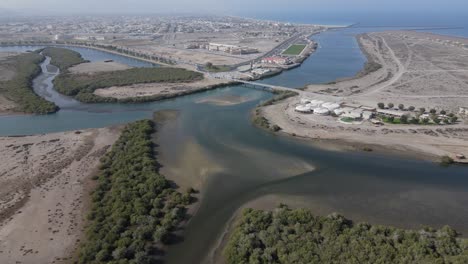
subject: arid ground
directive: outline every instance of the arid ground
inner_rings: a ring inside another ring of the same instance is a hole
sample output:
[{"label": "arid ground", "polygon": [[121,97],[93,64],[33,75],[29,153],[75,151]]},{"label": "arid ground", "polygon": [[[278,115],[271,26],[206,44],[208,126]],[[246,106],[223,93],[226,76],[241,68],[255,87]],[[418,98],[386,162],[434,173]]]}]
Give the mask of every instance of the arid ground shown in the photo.
[{"label": "arid ground", "polygon": [[84,221],[86,216],[85,209],[88,195],[92,188],[92,176],[96,171],[101,157],[115,141],[120,133],[118,128],[103,128],[72,132],[67,132],[33,136],[17,137],[0,137],[1,174],[0,181],[0,263],[59,263],[66,260],[73,254],[81,239]]},{"label": "arid ground", "polygon": [[443,110],[458,113],[459,107],[468,107],[468,58],[467,39],[439,36],[431,34],[408,31],[390,31],[357,36],[360,44],[369,61],[382,65],[379,69],[368,72],[363,71],[354,78],[320,85],[309,85],[298,97],[290,98],[275,105],[260,108],[261,113],[272,123],[281,127],[285,133],[308,138],[344,141],[351,143],[359,143],[362,148],[367,145],[379,145],[402,152],[410,150],[417,153],[423,153],[431,157],[446,155],[454,157],[458,154],[468,155],[468,125],[466,116],[460,116],[458,124],[446,126],[432,125],[428,126],[387,124],[382,126],[375,126],[368,122],[353,125],[337,122],[337,118],[297,113],[294,109],[301,96],[320,100],[376,107],[378,102],[398,104],[420,108]]}]

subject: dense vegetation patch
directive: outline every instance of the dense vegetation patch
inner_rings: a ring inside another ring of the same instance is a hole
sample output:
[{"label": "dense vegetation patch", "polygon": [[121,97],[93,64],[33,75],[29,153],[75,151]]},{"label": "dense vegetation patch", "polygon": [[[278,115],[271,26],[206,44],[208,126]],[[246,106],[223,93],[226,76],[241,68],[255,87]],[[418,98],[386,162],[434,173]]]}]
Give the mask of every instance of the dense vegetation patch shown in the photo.
[{"label": "dense vegetation patch", "polygon": [[106,156],[102,158],[97,188],[92,195],[92,207],[89,216],[89,226],[86,233],[86,240],[80,251],[79,263],[154,263],[158,257],[162,244],[171,242],[172,234],[186,217],[186,207],[191,201],[190,193],[182,194],[173,189],[165,178],[157,173],[157,164],[154,156],[151,136],[154,131],[154,125],[152,121],[144,120],[127,125],[120,137]]},{"label": "dense vegetation patch", "polygon": [[44,49],[43,48],[42,54],[45,56],[51,57],[51,64],[59,68],[62,72],[75,65],[86,62],[88,62],[82,58],[81,54],[75,51],[69,49],[53,47],[48,47]]},{"label": "dense vegetation patch", "polygon": [[96,89],[103,88],[108,88],[114,86],[123,86],[135,84],[146,83],[182,82],[189,82],[203,79],[203,74],[179,68],[157,67],[159,68],[134,68],[126,70],[109,72],[104,72],[92,74],[75,74],[67,73],[61,74],[54,80],[54,84],[57,91],[69,96],[72,96],[81,101],[89,103],[96,102],[118,101],[115,99],[109,99],[100,97],[93,94]]},{"label": "dense vegetation patch", "polygon": [[334,214],[326,217],[314,216],[310,211],[303,209],[291,210],[284,206],[273,212],[249,209],[245,210],[239,223],[231,236],[225,252],[228,263],[238,264],[247,263],[347,263],[351,264],[376,263],[418,263],[422,264],[439,263],[468,263],[468,241],[457,238],[457,233],[451,228],[446,226],[439,230],[426,229],[419,231],[412,231],[389,227],[371,225],[364,223],[355,224],[341,216]]},{"label": "dense vegetation patch", "polygon": [[296,44],[292,45],[281,54],[286,55],[292,55],[297,56],[295,55],[300,55],[307,45],[303,44]]},{"label": "dense vegetation patch", "polygon": [[273,94],[276,94],[272,98],[264,102],[259,104],[257,108],[256,108],[252,118],[252,122],[256,125],[274,132],[278,132],[278,131],[282,130],[282,128],[275,124],[271,124],[269,120],[263,116],[260,110],[260,106],[261,107],[272,105],[278,102],[294,96],[298,95],[298,93],[293,91],[275,90],[272,90]]},{"label": "dense vegetation patch", "polygon": [[44,59],[42,55],[36,52],[30,52],[11,57],[4,61],[2,61],[3,67],[11,69],[16,73],[13,79],[6,81],[0,82],[0,93],[8,99],[16,103],[18,106],[16,110],[21,112],[39,114],[44,114],[56,112],[59,109],[56,105],[42,98],[35,93],[32,88],[32,80],[41,73],[41,69],[39,65]]},{"label": "dense vegetation patch", "polygon": [[225,72],[233,70],[233,68],[229,66],[225,65],[215,65],[209,62],[204,65],[204,70],[210,72]]}]

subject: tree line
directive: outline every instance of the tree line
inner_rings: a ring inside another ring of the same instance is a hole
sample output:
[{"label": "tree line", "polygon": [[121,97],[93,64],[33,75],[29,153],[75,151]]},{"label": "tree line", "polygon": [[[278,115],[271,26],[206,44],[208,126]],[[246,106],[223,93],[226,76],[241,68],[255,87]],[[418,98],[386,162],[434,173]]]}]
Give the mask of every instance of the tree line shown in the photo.
[{"label": "tree line", "polygon": [[117,263],[122,264],[133,263],[137,264],[153,263],[161,258],[163,244],[170,243],[174,237],[173,233],[181,224],[186,217],[186,206],[191,203],[190,190],[183,194],[175,190],[164,177],[157,172],[157,165],[151,137],[154,132],[154,123],[149,120],[142,120],[127,125],[110,151],[101,160],[100,172],[96,178],[98,184],[92,195],[92,206],[88,218],[89,222],[86,233],[86,239],[80,248],[79,263]]},{"label": "tree line", "polygon": [[184,82],[190,82],[203,79],[203,74],[179,68],[158,67],[156,68],[135,68],[117,71],[96,73],[92,75],[86,74],[79,74],[63,73],[56,77],[54,83],[56,90],[63,94],[74,97],[78,100],[86,103],[107,102],[118,101],[110,98],[103,98],[92,94],[96,89],[103,88],[108,88],[114,86],[123,86],[135,84],[148,83]]},{"label": "tree line", "polygon": [[37,52],[28,52],[11,57],[1,62],[2,67],[10,69],[15,72],[14,77],[10,80],[4,81],[0,81],[0,93],[10,100],[17,104],[16,111],[35,114],[46,114],[56,112],[59,108],[53,103],[42,98],[35,93],[32,86],[32,80],[41,73],[40,63],[46,58]]},{"label": "tree line", "polygon": [[71,67],[75,65],[83,63],[88,61],[84,60],[79,52],[74,51],[69,49],[53,47],[47,47],[42,50],[43,55],[51,58],[51,64],[59,68],[62,72],[66,71]]},{"label": "tree line", "polygon": [[468,263],[468,240],[458,238],[458,232],[447,226],[437,230],[428,227],[418,231],[360,223],[355,223],[337,214],[326,216],[314,216],[309,210],[303,209],[291,210],[284,205],[272,212],[250,209],[246,209],[230,237],[224,253],[228,263],[236,264],[283,263],[337,263],[361,264],[366,263],[404,263],[413,264],[450,263],[457,264]]}]

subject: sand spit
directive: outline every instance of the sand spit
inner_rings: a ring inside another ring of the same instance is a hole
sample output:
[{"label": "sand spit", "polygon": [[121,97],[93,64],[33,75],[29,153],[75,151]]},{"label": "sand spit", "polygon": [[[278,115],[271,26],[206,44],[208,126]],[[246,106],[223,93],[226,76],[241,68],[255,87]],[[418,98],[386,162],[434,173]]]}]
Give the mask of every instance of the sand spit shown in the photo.
[{"label": "sand spit", "polygon": [[210,78],[206,78],[199,81],[183,83],[157,83],[141,84],[137,84],[126,86],[117,87],[112,87],[101,89],[97,89],[93,94],[103,97],[109,97],[118,99],[135,98],[139,97],[160,96],[181,94],[185,94],[205,89],[208,87],[221,85],[229,83],[230,81],[223,80]]},{"label": "sand spit", "polygon": [[74,74],[92,74],[102,72],[117,71],[130,69],[131,67],[124,64],[119,63],[115,62],[106,62],[102,61],[100,62],[92,62],[79,64],[70,68],[69,71]]},{"label": "sand spit", "polygon": [[209,97],[198,100],[196,103],[203,103],[215,105],[220,106],[231,106],[240,104],[253,100],[253,99],[240,96],[228,95],[223,96]]},{"label": "sand spit", "polygon": [[468,126],[463,124],[446,126],[397,125],[393,125],[375,126],[370,124],[352,125],[348,125],[337,122],[335,118],[324,118],[323,116],[298,114],[294,109],[294,105],[296,98],[291,98],[275,105],[265,107],[261,109],[261,114],[272,123],[281,127],[283,132],[291,135],[318,140],[334,140],[340,145],[345,142],[343,147],[349,150],[346,145],[359,143],[354,147],[364,149],[373,145],[380,146],[393,152],[400,152],[404,153],[410,151],[420,154],[424,154],[426,158],[433,159],[445,155],[454,156],[460,153],[464,153],[468,148]]},{"label": "sand spit", "polygon": [[17,137],[0,137],[0,157],[3,161],[0,170],[0,263],[56,263],[64,261],[73,254],[80,238],[83,228],[85,198],[89,192],[90,176],[96,171],[100,158],[116,140],[119,134],[119,128],[103,128],[86,130],[81,132],[67,132],[33,136]]}]

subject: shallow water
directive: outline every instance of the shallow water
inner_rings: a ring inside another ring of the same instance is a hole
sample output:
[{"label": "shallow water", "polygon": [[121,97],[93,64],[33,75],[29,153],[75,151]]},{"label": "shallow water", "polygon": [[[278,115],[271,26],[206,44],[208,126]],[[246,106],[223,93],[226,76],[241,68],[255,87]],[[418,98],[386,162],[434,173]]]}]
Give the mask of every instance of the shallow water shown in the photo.
[{"label": "shallow water", "polygon": [[[196,144],[209,161],[216,163],[222,169],[209,172],[203,180],[199,209],[186,228],[183,241],[169,248],[166,258],[168,263],[201,263],[222,233],[225,225],[237,209],[250,200],[269,194],[291,195],[303,199],[316,213],[325,214],[336,211],[353,219],[405,227],[418,227],[422,225],[440,226],[448,224],[468,235],[468,176],[468,168],[455,166],[446,168],[427,162],[366,153],[345,153],[325,151],[312,146],[307,142],[283,137],[265,132],[253,126],[250,121],[250,111],[261,101],[270,98],[271,94],[263,91],[236,86],[228,87],[160,102],[137,104],[62,104],[62,110],[55,114],[42,116],[28,116],[22,115],[0,117],[0,135],[13,135],[34,134],[108,126],[151,117],[155,110],[172,109],[181,111],[177,124],[160,129],[160,149],[164,156],[164,167],[178,166],[178,156],[187,144]],[[327,82],[339,77],[350,77],[361,69],[365,61],[350,31],[332,31],[316,37],[322,46],[303,66],[265,81],[282,85],[299,86],[309,82]],[[227,106],[199,102],[209,98],[240,97],[253,99],[239,104]],[[120,62],[126,58],[98,51],[82,51],[85,59],[93,60],[112,59]],[[35,86],[48,84],[50,80],[46,77],[35,82]],[[194,174],[206,168],[195,166],[192,170]]]}]

